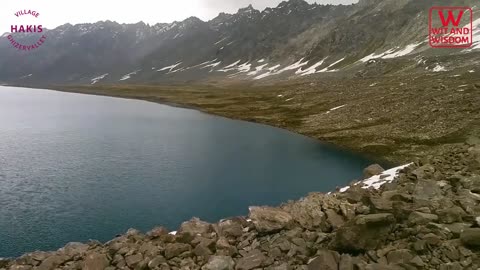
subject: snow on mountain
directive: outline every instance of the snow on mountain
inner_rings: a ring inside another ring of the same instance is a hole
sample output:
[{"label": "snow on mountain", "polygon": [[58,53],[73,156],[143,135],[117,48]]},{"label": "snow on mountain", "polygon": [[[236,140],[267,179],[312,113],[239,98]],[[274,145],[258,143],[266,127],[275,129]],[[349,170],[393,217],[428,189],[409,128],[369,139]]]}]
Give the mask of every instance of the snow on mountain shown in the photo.
[{"label": "snow on mountain", "polygon": [[97,83],[98,82],[102,80],[107,76],[109,75],[109,73],[105,73],[105,74],[99,76],[92,79],[91,78],[91,83],[92,85]]}]

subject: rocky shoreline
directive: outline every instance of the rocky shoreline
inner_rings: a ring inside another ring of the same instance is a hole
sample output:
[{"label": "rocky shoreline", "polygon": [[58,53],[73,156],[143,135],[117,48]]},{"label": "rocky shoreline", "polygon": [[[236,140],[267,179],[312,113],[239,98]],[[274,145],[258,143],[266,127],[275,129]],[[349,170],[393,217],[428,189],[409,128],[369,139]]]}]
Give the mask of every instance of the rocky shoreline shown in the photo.
[{"label": "rocky shoreline", "polygon": [[277,207],[251,207],[248,217],[234,217],[210,224],[195,218],[182,224],[177,232],[172,233],[160,226],[145,234],[133,229],[108,242],[71,243],[55,252],[35,252],[13,259],[0,259],[0,270],[24,270],[85,269],[89,270],[140,269],[187,269],[218,270],[237,269],[241,270],[260,269],[284,270],[295,269],[354,270],[394,269],[440,269],[444,270],[479,269],[480,262],[480,144],[470,144],[448,146],[442,154],[419,159],[403,169],[398,169],[398,174],[393,181],[392,172],[384,172],[376,165],[365,170],[366,177],[374,175],[375,183],[366,181],[354,183],[348,187],[329,194],[313,193],[298,201],[292,201]]}]

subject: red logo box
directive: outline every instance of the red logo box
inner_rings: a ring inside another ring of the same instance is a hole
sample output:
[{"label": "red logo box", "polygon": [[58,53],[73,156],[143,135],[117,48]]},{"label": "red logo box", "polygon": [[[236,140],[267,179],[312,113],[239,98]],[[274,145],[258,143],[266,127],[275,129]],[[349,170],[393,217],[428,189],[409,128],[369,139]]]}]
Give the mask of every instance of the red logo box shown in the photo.
[{"label": "red logo box", "polygon": [[430,9],[429,14],[429,42],[431,47],[436,48],[468,48],[472,46],[473,42],[473,13],[470,7],[435,6]]}]

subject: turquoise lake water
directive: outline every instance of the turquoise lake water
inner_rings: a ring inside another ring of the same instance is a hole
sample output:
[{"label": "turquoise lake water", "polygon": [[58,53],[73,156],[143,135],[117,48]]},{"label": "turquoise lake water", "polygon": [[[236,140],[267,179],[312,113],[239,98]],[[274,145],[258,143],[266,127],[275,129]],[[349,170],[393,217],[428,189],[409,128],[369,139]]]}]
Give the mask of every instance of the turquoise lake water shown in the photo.
[{"label": "turquoise lake water", "polygon": [[173,231],[183,221],[195,216],[213,222],[225,217],[247,214],[249,205],[276,205],[291,199],[298,199],[310,192],[334,190],[336,186],[343,186],[361,175],[362,169],[373,162],[360,156],[340,150],[303,136],[268,126],[216,117],[193,110],[171,107],[142,101],[1,86],[0,94],[0,257],[9,257],[36,250],[55,250],[72,241],[87,241],[91,239],[106,241],[132,227],[145,231],[162,224]]}]

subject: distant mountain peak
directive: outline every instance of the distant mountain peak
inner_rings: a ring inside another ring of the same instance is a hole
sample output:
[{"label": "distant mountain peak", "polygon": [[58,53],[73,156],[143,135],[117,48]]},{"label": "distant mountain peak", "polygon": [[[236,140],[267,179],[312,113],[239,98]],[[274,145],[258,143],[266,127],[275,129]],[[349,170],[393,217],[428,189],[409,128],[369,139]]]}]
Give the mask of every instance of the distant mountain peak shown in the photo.
[{"label": "distant mountain peak", "polygon": [[259,11],[255,9],[252,5],[253,4],[249,4],[247,7],[239,9],[238,13],[242,14],[243,13],[250,13],[259,12]]},{"label": "distant mountain peak", "polygon": [[309,6],[311,5],[307,2],[303,0],[287,0],[289,1],[284,1],[279,4],[278,7],[279,8],[292,7],[305,6]]}]

